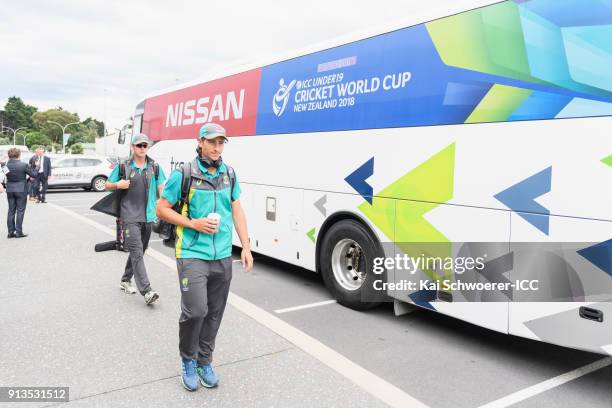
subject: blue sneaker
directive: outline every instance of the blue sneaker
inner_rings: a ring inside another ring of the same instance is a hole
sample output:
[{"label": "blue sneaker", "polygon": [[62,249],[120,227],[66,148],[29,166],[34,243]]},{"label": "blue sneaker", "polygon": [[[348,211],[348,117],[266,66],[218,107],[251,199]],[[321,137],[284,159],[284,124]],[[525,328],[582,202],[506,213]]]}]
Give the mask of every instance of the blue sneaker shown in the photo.
[{"label": "blue sneaker", "polygon": [[202,386],[210,388],[218,386],[219,380],[210,363],[202,366],[197,366],[196,371],[202,385]]},{"label": "blue sneaker", "polygon": [[184,388],[189,391],[196,391],[198,387],[198,377],[196,373],[196,368],[197,362],[193,359],[188,359],[182,358],[182,370],[181,381]]}]

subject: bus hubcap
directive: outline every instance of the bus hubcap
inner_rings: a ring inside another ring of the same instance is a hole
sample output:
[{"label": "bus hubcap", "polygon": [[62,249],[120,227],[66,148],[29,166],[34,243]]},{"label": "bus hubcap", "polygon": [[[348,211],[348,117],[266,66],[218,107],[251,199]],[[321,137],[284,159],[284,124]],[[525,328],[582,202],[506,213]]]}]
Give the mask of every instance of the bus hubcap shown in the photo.
[{"label": "bus hubcap", "polygon": [[360,288],[365,280],[365,260],[362,249],[358,243],[350,239],[341,239],[335,246],[333,250],[331,259],[332,263],[332,268],[335,280],[345,289],[349,291],[354,291]]}]

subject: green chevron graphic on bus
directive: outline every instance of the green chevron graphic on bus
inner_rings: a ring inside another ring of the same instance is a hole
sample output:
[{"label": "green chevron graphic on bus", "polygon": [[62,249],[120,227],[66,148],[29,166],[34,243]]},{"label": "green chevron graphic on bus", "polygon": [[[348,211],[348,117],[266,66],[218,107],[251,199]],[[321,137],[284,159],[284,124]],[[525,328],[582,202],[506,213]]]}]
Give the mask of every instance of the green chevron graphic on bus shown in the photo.
[{"label": "green chevron graphic on bus", "polygon": [[466,120],[465,123],[475,123],[505,121],[533,94],[531,90],[496,84],[489,91]]},{"label": "green chevron graphic on bus", "polygon": [[309,239],[314,243],[315,242],[315,238],[316,228],[313,228],[306,233],[306,234]]},{"label": "green chevron graphic on bus", "polygon": [[612,155],[609,155],[609,156],[601,160],[603,163],[611,167],[612,167]]},{"label": "green chevron graphic on bus", "polygon": [[531,75],[518,5],[512,2],[505,2],[499,4],[427,23],[426,27],[444,63],[448,65],[496,75],[535,82],[544,83]]},{"label": "green chevron graphic on bus", "polygon": [[[357,207],[360,211],[406,254],[417,257],[423,254],[434,257],[446,257],[451,255],[451,244],[446,236],[425,219],[424,215],[448,200],[452,199],[454,191],[454,178],[455,144],[453,143],[376,194],[371,205],[367,201]],[[437,280],[442,278],[434,271],[424,271],[430,279]],[[450,270],[445,270],[445,278],[449,278]],[[393,197],[398,200],[383,199],[379,197]],[[427,243],[437,243],[428,247]],[[438,243],[449,243],[442,246]]]}]

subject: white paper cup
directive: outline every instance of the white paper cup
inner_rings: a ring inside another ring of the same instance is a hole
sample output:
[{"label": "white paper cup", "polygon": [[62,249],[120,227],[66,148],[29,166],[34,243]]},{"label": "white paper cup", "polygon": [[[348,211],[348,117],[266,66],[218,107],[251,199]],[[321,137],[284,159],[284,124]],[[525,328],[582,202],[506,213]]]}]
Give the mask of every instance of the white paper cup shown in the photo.
[{"label": "white paper cup", "polygon": [[218,233],[220,224],[221,218],[221,216],[217,213],[209,213],[207,217],[209,219],[218,221],[217,222],[217,226],[215,230],[216,233],[217,231]]}]

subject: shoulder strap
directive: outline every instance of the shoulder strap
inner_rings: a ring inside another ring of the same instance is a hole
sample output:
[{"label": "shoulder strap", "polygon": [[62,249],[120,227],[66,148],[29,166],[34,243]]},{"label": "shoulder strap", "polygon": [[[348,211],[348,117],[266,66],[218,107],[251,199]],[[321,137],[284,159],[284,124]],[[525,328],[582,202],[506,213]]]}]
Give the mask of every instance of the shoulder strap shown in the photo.
[{"label": "shoulder strap", "polygon": [[234,187],[235,183],[235,174],[234,169],[230,166],[226,164],[226,166],[228,174],[230,180],[230,184],[231,188],[230,193],[233,194]]},{"label": "shoulder strap", "polygon": [[152,167],[155,180],[158,181],[159,171],[159,167],[158,163],[147,155],[146,158],[148,165],[151,165]]},{"label": "shoulder strap", "polygon": [[191,162],[184,164],[181,170],[182,174],[181,193],[181,202],[185,203],[189,206],[189,191],[191,187],[191,180],[192,182],[191,173]]},{"label": "shoulder strap", "polygon": [[128,178],[129,170],[128,172],[129,163],[129,159],[122,161],[119,164],[120,168],[119,169],[119,176],[120,180],[122,179],[126,179]]}]

